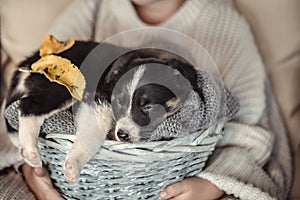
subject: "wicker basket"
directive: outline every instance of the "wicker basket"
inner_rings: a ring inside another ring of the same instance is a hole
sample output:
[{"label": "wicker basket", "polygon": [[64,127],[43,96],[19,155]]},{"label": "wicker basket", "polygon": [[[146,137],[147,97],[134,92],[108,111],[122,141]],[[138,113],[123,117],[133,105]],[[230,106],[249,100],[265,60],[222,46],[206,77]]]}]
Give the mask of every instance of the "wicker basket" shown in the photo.
[{"label": "wicker basket", "polygon": [[187,136],[169,141],[147,142],[145,143],[131,144],[107,140],[96,155],[85,166],[77,183],[70,183],[65,180],[63,174],[62,165],[67,151],[71,148],[75,135],[53,134],[47,134],[46,139],[41,138],[39,143],[40,151],[44,160],[49,164],[48,167],[54,184],[65,198],[70,199],[135,199],[159,199],[159,192],[168,185],[175,182],[180,181],[186,177],[197,175],[203,168],[208,157],[214,149],[217,142],[222,135],[222,124],[218,124],[218,126],[214,126],[201,133],[194,133]]},{"label": "wicker basket", "polygon": [[[159,192],[169,184],[180,181],[186,177],[197,175],[205,165],[207,159],[214,149],[218,141],[222,136],[222,129],[226,120],[218,120],[218,122],[212,123],[205,131],[196,132],[167,141],[156,141],[131,144],[116,141],[106,140],[104,144],[99,151],[84,167],[77,183],[70,183],[64,178],[62,166],[67,152],[71,149],[75,136],[75,127],[72,113],[67,110],[64,110],[46,119],[41,128],[41,136],[39,142],[40,152],[44,160],[48,163],[48,167],[53,183],[65,198],[70,199],[135,199],[159,199]],[[19,103],[17,100],[7,108],[5,114],[8,121],[13,128],[18,129],[18,107]],[[199,120],[196,117],[193,122]]]}]

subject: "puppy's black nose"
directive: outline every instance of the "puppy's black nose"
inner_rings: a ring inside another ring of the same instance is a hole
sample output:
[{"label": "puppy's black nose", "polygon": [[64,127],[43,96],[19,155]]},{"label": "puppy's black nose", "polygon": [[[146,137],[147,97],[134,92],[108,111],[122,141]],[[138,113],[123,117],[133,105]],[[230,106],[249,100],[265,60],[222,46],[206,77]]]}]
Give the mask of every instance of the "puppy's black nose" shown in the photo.
[{"label": "puppy's black nose", "polygon": [[126,142],[130,141],[128,140],[130,139],[129,134],[124,131],[120,129],[119,131],[118,129],[117,135],[120,140],[121,141]]}]

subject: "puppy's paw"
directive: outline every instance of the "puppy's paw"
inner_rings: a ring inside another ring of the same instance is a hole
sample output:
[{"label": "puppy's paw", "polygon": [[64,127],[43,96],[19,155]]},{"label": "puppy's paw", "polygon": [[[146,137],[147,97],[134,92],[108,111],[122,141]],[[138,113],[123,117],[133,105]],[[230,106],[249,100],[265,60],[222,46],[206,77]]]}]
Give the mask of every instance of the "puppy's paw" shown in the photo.
[{"label": "puppy's paw", "polygon": [[63,168],[64,172],[64,177],[70,182],[75,183],[77,180],[80,174],[80,169],[78,168],[78,164],[75,160],[68,158],[66,158],[64,162]]},{"label": "puppy's paw", "polygon": [[24,147],[20,149],[20,151],[21,155],[26,163],[32,167],[42,167],[42,160],[38,151],[37,148],[24,148]]}]

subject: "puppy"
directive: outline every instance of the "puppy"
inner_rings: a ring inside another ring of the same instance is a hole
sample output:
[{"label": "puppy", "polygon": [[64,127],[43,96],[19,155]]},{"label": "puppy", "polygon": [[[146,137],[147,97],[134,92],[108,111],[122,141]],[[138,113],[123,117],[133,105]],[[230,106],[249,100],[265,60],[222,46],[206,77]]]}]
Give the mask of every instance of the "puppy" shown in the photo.
[{"label": "puppy", "polygon": [[[197,87],[197,77],[195,68],[182,58],[172,53],[163,50],[153,49],[139,49],[141,50],[130,51],[117,59],[104,69],[96,88],[96,92],[91,101],[85,101],[81,103],[75,115],[76,132],[77,136],[72,148],[68,153],[64,163],[64,174],[67,179],[72,182],[76,181],[83,166],[98,151],[110,130],[115,129],[114,138],[119,141],[130,142],[148,141],[152,133],[162,121],[180,109],[181,104],[187,97],[190,90],[194,90],[201,94]],[[52,83],[42,75],[16,71],[13,77],[7,100],[6,106],[19,99],[19,146],[21,150],[21,155],[28,164],[34,167],[41,167],[42,163],[37,144],[40,128],[46,118],[62,110],[70,108],[75,102],[66,88],[56,83]],[[87,55],[99,44],[91,42],[76,42],[74,46],[58,55],[69,60],[77,66],[81,66]],[[28,68],[40,58],[37,52],[19,66]],[[10,132],[16,131],[7,124]],[[99,63],[92,63],[97,67]]]},{"label": "puppy", "polygon": [[[120,141],[127,142],[132,142],[149,141],[154,130],[168,117],[179,110],[183,102],[185,101],[192,90],[196,91],[203,100],[203,95],[197,85],[197,72],[195,68],[181,57],[170,52],[162,50],[149,48],[136,50],[125,54],[114,61],[106,70],[100,80],[97,88],[96,97],[96,102],[90,104],[82,103],[79,112],[77,120],[77,138],[64,163],[64,173],[66,178],[72,182],[76,181],[83,166],[98,150],[105,140],[105,135],[102,133],[107,133],[109,129],[115,129],[113,138]],[[164,137],[158,138],[158,140],[171,139]]]}]

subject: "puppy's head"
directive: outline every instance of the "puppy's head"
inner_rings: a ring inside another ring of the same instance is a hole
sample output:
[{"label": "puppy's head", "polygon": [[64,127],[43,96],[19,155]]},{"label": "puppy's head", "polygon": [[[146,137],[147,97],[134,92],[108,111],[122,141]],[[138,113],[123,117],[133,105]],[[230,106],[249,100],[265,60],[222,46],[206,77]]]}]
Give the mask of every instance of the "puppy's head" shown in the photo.
[{"label": "puppy's head", "polygon": [[149,140],[154,130],[168,117],[180,109],[182,103],[186,98],[191,89],[189,81],[178,72],[178,70],[162,64],[153,63],[139,66],[126,73],[118,82],[113,92],[111,101],[116,122],[115,133],[115,138],[120,141],[133,142],[145,141]]}]

